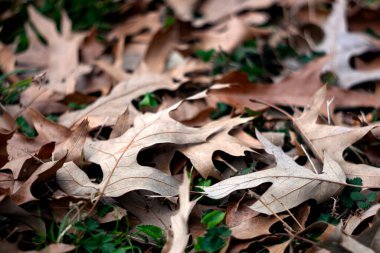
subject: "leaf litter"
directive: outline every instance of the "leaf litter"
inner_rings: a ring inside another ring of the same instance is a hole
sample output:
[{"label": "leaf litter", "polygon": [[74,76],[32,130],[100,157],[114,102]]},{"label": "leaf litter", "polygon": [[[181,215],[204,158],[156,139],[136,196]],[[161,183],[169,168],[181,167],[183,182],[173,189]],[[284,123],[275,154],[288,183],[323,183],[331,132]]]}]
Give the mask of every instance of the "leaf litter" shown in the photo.
[{"label": "leaf litter", "polygon": [[[0,137],[0,249],[18,252],[345,252],[378,252],[380,171],[378,161],[380,99],[379,72],[379,31],[372,17],[378,15],[380,6],[366,1],[256,1],[212,0],[202,1],[105,1],[55,4],[48,1],[17,3],[0,15],[0,57],[1,84]],[[14,17],[24,17],[22,22],[15,22]],[[362,24],[356,19],[364,15]]]}]

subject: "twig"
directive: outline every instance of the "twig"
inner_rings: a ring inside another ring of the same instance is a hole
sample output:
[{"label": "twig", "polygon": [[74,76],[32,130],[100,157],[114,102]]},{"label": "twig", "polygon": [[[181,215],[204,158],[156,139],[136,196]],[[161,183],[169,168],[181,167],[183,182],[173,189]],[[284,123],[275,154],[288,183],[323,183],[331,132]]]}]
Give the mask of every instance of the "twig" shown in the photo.
[{"label": "twig", "polygon": [[276,197],[272,194],[270,195],[283,206],[283,207],[289,214],[301,229],[304,229],[302,225],[300,223],[296,218],[284,204]]},{"label": "twig", "polygon": [[316,174],[319,174],[310,156],[303,145],[302,143],[301,145],[300,145],[303,151],[307,157],[311,164],[313,169]]}]

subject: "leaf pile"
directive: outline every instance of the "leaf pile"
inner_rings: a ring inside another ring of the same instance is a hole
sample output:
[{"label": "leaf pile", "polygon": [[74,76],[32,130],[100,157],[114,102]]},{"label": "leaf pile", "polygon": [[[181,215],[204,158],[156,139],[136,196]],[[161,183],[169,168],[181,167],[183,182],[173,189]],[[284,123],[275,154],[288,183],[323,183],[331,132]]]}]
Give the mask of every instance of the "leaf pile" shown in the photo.
[{"label": "leaf pile", "polygon": [[380,9],[379,1],[318,0],[314,1],[238,0],[176,1],[67,1],[38,0],[0,4],[0,249],[5,252],[345,252],[379,252],[379,219],[380,157],[378,151],[380,140],[380,63],[380,30],[377,19]]}]

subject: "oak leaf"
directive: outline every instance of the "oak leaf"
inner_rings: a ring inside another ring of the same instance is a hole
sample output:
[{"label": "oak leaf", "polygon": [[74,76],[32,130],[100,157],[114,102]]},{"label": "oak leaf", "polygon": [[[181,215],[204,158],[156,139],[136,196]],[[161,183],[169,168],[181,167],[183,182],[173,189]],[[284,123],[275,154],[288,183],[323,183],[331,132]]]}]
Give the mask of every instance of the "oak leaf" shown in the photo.
[{"label": "oak leaf", "polygon": [[317,123],[319,112],[324,103],[327,91],[326,87],[322,87],[314,96],[304,110],[302,114],[294,119],[294,123],[299,132],[317,157],[322,161],[322,160],[326,159],[326,154],[340,165],[348,178],[360,177],[363,181],[363,185],[372,186],[376,186],[380,184],[380,172],[379,168],[364,164],[355,164],[345,161],[343,154],[344,150],[358,141],[375,128],[379,126],[379,124],[356,128],[321,124]]},{"label": "oak leaf", "polygon": [[[146,113],[135,118],[133,127],[119,137],[105,141],[87,141],[84,148],[84,156],[88,161],[99,164],[103,172],[103,181],[99,184],[92,183],[86,174],[73,163],[66,163],[63,167],[57,174],[58,181],[62,189],[70,195],[89,196],[102,192],[107,196],[117,197],[134,190],[147,190],[155,192],[165,196],[171,196],[177,194],[178,188],[178,181],[174,178],[156,169],[138,164],[137,159],[137,155],[141,150],[160,143],[189,144],[202,143],[206,141],[208,137],[220,130],[218,126],[208,129],[202,129],[186,126],[176,121],[169,116],[169,113],[177,108],[182,103],[180,102],[164,110],[154,114],[150,113]],[[195,96],[189,99],[196,99],[203,94]]]},{"label": "oak leaf", "polygon": [[318,174],[304,167],[299,165],[283,152],[280,147],[275,146],[271,143],[256,130],[257,137],[263,145],[266,152],[273,155],[276,161],[276,166],[273,168],[252,173],[247,175],[234,177],[228,179],[220,182],[210,187],[204,188],[206,195],[211,198],[216,199],[222,198],[234,191],[242,189],[252,188],[264,183],[272,182],[272,184],[269,188],[250,208],[258,212],[268,214],[276,213],[284,211],[294,207],[309,199],[314,199],[318,202],[322,202],[339,193],[346,179],[344,172],[336,162],[326,153],[325,156],[323,174]]}]

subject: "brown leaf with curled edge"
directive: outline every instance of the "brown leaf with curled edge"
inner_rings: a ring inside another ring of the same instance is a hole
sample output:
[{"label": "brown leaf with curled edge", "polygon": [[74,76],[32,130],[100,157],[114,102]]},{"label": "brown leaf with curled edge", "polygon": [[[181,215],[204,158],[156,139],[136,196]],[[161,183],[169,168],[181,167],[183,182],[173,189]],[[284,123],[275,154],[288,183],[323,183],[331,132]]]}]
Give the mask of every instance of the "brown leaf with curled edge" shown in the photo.
[{"label": "brown leaf with curled edge", "polygon": [[62,14],[61,27],[61,35],[57,30],[53,21],[46,18],[40,14],[31,6],[29,6],[28,11],[30,19],[34,26],[38,31],[46,40],[48,45],[46,46],[41,43],[33,34],[30,27],[28,29],[29,36],[33,38],[31,41],[32,44],[27,51],[16,56],[17,61],[21,64],[27,65],[31,67],[40,67],[47,68],[47,79],[49,83],[44,87],[48,89],[60,93],[66,94],[74,92],[77,77],[90,71],[90,67],[79,64],[79,48],[85,37],[85,33],[72,33],[71,28],[71,22],[65,13]]},{"label": "brown leaf with curled edge", "polygon": [[12,138],[13,134],[17,127],[16,123],[14,119],[6,110],[1,104],[0,107],[0,168],[5,164],[8,162],[9,158],[7,150],[7,144],[8,140]]},{"label": "brown leaf with curled edge", "polygon": [[65,161],[66,157],[62,157],[59,161],[53,162],[48,162],[43,164],[32,174],[31,174],[29,178],[22,182],[16,180],[13,192],[11,195],[12,201],[19,205],[30,201],[37,200],[32,193],[32,186],[40,182],[45,183],[50,179],[53,178],[56,173],[62,166]]},{"label": "brown leaf with curled edge", "polygon": [[380,208],[380,204],[375,204],[368,209],[361,213],[355,214],[355,215],[348,218],[345,222],[344,228],[344,232],[349,235],[352,235],[355,230],[362,222],[371,217],[375,216],[378,211]]},{"label": "brown leaf with curled edge", "polygon": [[338,85],[343,88],[347,89],[357,84],[368,81],[379,80],[380,78],[380,66],[373,70],[361,70],[353,68],[350,62],[351,58],[368,52],[378,51],[380,48],[380,41],[372,38],[365,33],[353,32],[348,31],[348,28],[346,18],[347,1],[343,0],[337,0],[334,4],[333,10],[323,26],[323,28],[325,35],[322,42],[316,47],[316,51],[322,51],[328,53],[332,56],[323,68],[322,72],[331,71],[335,73],[338,78]]},{"label": "brown leaf with curled edge", "polygon": [[218,126],[222,128],[219,132],[212,136],[204,143],[196,145],[190,145],[179,149],[185,156],[189,158],[194,167],[202,176],[204,179],[210,176],[219,179],[223,178],[221,172],[216,169],[213,162],[213,155],[215,151],[221,150],[233,156],[244,156],[246,150],[253,152],[252,148],[261,148],[255,143],[246,143],[239,139],[229,134],[232,129],[238,125],[252,120],[252,118],[242,118],[236,117],[234,118],[223,118],[219,120],[213,121],[202,127],[202,129],[213,129]]},{"label": "brown leaf with curled edge", "polygon": [[194,20],[194,25],[199,26],[203,25],[207,23],[216,23],[222,19],[238,13],[245,10],[249,10],[262,9],[270,7],[270,6],[275,3],[279,1],[275,0],[264,0],[260,1],[254,0],[243,1],[237,0],[209,0],[203,2],[199,10],[202,15],[202,18]]},{"label": "brown leaf with curled edge", "polygon": [[[246,75],[238,72],[232,72],[227,74],[217,82],[230,84],[230,86],[223,89],[209,89],[207,100],[214,108],[217,102],[223,102],[232,105],[241,111],[246,107],[256,110],[261,110],[267,108],[263,104],[255,103],[251,100],[257,100],[267,102],[278,105],[291,106],[306,106],[310,98],[323,84],[320,78],[320,75],[324,66],[329,60],[329,56],[326,56],[313,61],[297,71],[273,84],[253,84],[249,82]],[[380,98],[374,94],[364,92],[348,90],[343,90],[337,87],[328,87],[327,93],[328,97],[334,97],[334,102],[331,106],[331,110],[338,108],[371,107],[380,108]]]},{"label": "brown leaf with curled edge", "polygon": [[[64,191],[70,195],[81,196],[92,196],[101,192],[108,196],[113,197],[120,196],[128,192],[135,190],[148,190],[166,196],[172,196],[177,194],[178,190],[178,181],[174,178],[154,168],[143,166],[137,163],[137,155],[141,150],[160,143],[189,144],[203,143],[213,134],[219,131],[222,128],[218,126],[208,129],[201,129],[186,126],[172,119],[168,114],[177,108],[182,103],[180,102],[167,109],[154,114],[148,113],[139,116],[135,118],[133,127],[119,137],[105,141],[87,141],[84,148],[84,155],[85,159],[91,162],[99,164],[103,172],[103,181],[99,184],[92,183],[86,174],[73,163],[66,163],[63,167],[57,174],[57,180]],[[198,99],[206,95],[204,92],[187,99]]]},{"label": "brown leaf with curled edge", "polygon": [[220,49],[227,52],[230,52],[241,43],[248,39],[252,37],[259,36],[267,36],[271,33],[271,29],[262,28],[258,28],[247,26],[243,21],[236,17],[232,17],[227,21],[217,26],[203,32],[195,33],[195,36],[199,36],[200,42],[195,45],[195,49],[209,50],[215,48]]},{"label": "brown leaf with curled edge", "polygon": [[27,109],[25,112],[25,118],[28,118],[38,133],[38,136],[34,138],[28,138],[20,133],[15,133],[12,138],[8,141],[8,145],[7,149],[8,153],[12,159],[35,153],[44,145],[51,142],[55,142],[55,148],[54,157],[57,159],[67,155],[68,160],[76,160],[80,159],[82,150],[88,129],[88,122],[85,120],[80,123],[74,130],[71,130],[47,119],[38,112],[32,109]]},{"label": "brown leaf with curled edge", "polygon": [[322,87],[313,97],[310,102],[305,108],[302,114],[294,119],[294,124],[303,138],[312,150],[315,156],[321,161],[326,159],[326,154],[339,164],[348,178],[360,177],[363,181],[363,185],[374,187],[380,185],[380,169],[366,164],[355,164],[346,161],[343,157],[343,151],[350,146],[362,138],[373,129],[380,126],[380,123],[364,127],[359,127],[357,128],[319,124],[317,123],[319,112],[324,103],[327,91],[326,87]]},{"label": "brown leaf with curled edge", "polygon": [[129,79],[118,84],[109,95],[101,97],[95,102],[84,109],[68,113],[63,115],[59,118],[58,122],[63,125],[70,128],[78,124],[86,118],[89,122],[89,128],[92,129],[101,126],[107,126],[116,124],[117,119],[125,110],[129,106],[129,116],[132,121],[139,113],[135,107],[131,105],[132,100],[148,92],[152,92],[159,89],[164,89],[173,90],[177,88],[177,86],[168,75],[163,74],[145,73],[142,74],[136,73]]},{"label": "brown leaf with curled edge", "polygon": [[[14,71],[16,60],[15,56],[12,51],[12,50],[9,46],[3,45],[5,44],[0,43],[0,69],[4,74],[8,74],[13,71]],[[9,80],[13,82],[17,82],[19,80],[17,76],[15,75],[11,75],[7,77]]]},{"label": "brown leaf with curled edge", "polygon": [[172,8],[177,18],[182,21],[190,21],[192,20],[194,11],[196,6],[198,2],[198,0],[166,0],[165,2]]},{"label": "brown leaf with curled edge", "polygon": [[153,225],[169,230],[170,226],[170,217],[176,213],[175,209],[169,201],[165,201],[161,198],[153,198],[145,195],[149,193],[142,191],[133,191],[126,194],[117,199],[127,211],[138,219],[138,224]]},{"label": "brown leaf with curled edge", "polygon": [[285,211],[294,207],[309,199],[314,199],[318,202],[322,202],[339,193],[345,183],[346,178],[343,171],[337,163],[329,155],[325,153],[324,165],[322,174],[316,174],[310,170],[304,167],[299,165],[291,158],[284,153],[280,147],[275,146],[271,143],[256,130],[256,136],[263,145],[266,152],[273,155],[276,161],[276,166],[273,168],[252,173],[246,175],[233,177],[220,182],[204,189],[207,196],[214,199],[220,199],[237,190],[252,188],[264,183],[272,182],[272,184],[269,188],[250,208],[255,211],[266,214],[270,214]]},{"label": "brown leaf with curled edge", "polygon": [[[371,243],[367,244],[362,242],[356,238],[347,235],[343,233],[342,229],[343,223],[341,222],[335,229],[335,231],[325,240],[317,244],[318,247],[329,250],[331,252],[354,252],[373,253],[378,252],[379,247],[378,246],[379,237],[380,233],[379,232],[376,239],[376,235],[371,235],[374,237],[368,237],[364,240],[367,242],[374,239],[375,245],[371,245]],[[363,232],[363,235],[366,231],[370,231],[371,228]],[[374,228],[378,230],[379,225]],[[377,249],[376,247],[377,243]]]},{"label": "brown leaf with curled edge", "polygon": [[[250,239],[260,236],[267,235],[271,234],[269,230],[275,223],[279,222],[281,221],[277,218],[279,217],[271,216],[255,216],[243,221],[239,224],[230,228],[232,232],[232,236],[235,238],[243,240]],[[284,218],[288,216],[289,215],[279,215],[280,218]]]},{"label": "brown leaf with curled edge", "polygon": [[171,216],[171,226],[172,236],[170,236],[163,249],[163,252],[175,253],[180,252],[184,252],[186,248],[189,239],[188,222],[189,216],[191,211],[198,200],[190,201],[190,180],[187,174],[187,171],[184,171],[183,181],[179,188],[179,209],[175,215]]},{"label": "brown leaf with curled edge", "polygon": [[6,196],[2,196],[0,199],[0,214],[13,220],[13,222],[24,224],[28,226],[33,229],[41,235],[44,236],[46,232],[45,225],[42,219],[39,218],[34,216],[13,202],[10,197]]}]

